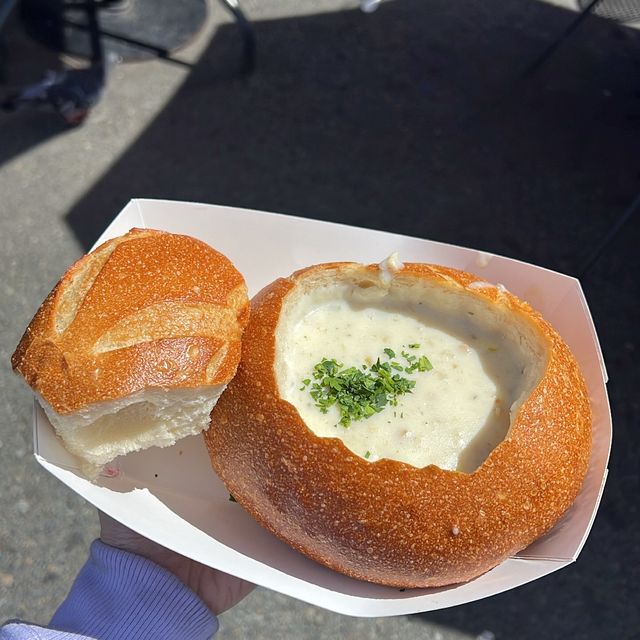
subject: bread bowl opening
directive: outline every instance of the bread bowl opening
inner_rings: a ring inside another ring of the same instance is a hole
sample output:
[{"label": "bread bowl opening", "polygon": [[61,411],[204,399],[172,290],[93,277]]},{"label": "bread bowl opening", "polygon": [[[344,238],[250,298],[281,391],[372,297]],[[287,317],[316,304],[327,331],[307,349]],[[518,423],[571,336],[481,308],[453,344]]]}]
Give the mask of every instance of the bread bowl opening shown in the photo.
[{"label": "bread bowl opening", "polygon": [[[509,312],[504,305],[491,303],[475,292],[459,286],[444,286],[398,273],[389,281],[357,267],[304,276],[284,300],[276,333],[275,373],[280,396],[294,406],[309,429],[320,438],[339,438],[349,450],[371,463],[384,457],[419,467],[435,464],[441,468],[469,473],[477,469],[496,446],[506,438],[514,415],[539,381],[546,363],[546,348],[526,320]],[[379,377],[392,380],[384,398],[379,390],[387,383]]]}]

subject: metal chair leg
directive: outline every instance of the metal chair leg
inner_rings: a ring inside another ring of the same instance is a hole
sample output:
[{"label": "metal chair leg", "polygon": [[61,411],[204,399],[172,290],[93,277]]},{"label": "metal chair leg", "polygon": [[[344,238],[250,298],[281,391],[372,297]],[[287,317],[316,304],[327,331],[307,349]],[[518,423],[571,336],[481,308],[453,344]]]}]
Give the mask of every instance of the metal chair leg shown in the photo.
[{"label": "metal chair leg", "polygon": [[244,73],[249,74],[255,70],[256,62],[256,36],[252,24],[247,18],[238,1],[239,0],[220,0],[234,16],[239,27],[243,38],[243,60],[242,69]]}]

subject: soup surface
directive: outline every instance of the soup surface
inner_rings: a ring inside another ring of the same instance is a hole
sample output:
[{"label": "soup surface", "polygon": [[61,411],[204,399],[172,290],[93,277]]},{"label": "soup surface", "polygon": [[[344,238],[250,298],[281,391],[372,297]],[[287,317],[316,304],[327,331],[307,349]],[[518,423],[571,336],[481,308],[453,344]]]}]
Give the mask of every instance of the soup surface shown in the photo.
[{"label": "soup surface", "polygon": [[[392,458],[420,468],[433,463],[441,468],[472,472],[504,438],[510,426],[510,410],[522,394],[527,369],[523,354],[507,340],[500,326],[485,328],[470,319],[475,313],[447,314],[414,301],[388,296],[363,300],[358,289],[343,288],[331,296],[325,292],[299,303],[286,328],[286,339],[280,339],[277,373],[281,396],[295,406],[307,426],[319,437],[338,437],[354,453],[372,462],[381,458]],[[354,367],[367,373],[376,361],[396,363],[393,372],[415,383],[414,387],[368,418],[353,420],[346,426],[340,425],[340,412],[335,404],[323,412],[312,395],[314,367],[324,359],[335,359],[343,368]],[[426,356],[432,368],[407,372],[407,368],[421,356]]]}]

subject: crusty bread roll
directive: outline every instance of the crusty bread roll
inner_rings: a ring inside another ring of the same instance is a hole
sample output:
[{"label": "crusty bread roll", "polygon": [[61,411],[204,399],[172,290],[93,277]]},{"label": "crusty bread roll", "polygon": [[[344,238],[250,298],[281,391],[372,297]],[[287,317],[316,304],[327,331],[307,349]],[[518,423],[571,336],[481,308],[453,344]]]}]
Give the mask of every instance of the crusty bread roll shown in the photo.
[{"label": "crusty bread roll", "polygon": [[195,238],[147,229],[137,229],[105,243],[70,267],[43,303],[27,329],[12,358],[12,365],[35,391],[50,420],[68,450],[84,461],[84,472],[92,478],[114,457],[154,445],[169,446],[179,439],[207,429],[210,410],[236,370],[241,350],[241,337],[250,312],[244,279],[226,257]]},{"label": "crusty bread roll", "polygon": [[[574,356],[556,332],[536,311],[501,287],[489,284],[468,273],[426,264],[365,265],[334,263],[307,268],[266,287],[253,299],[251,319],[244,335],[242,359],[236,375],[212,412],[211,428],[204,434],[213,466],[235,499],[267,529],[307,556],[352,577],[396,587],[437,587],[471,580],[522,549],[552,527],[576,498],[587,470],[591,447],[591,413],[586,386]],[[343,364],[365,368],[386,346],[398,361],[401,348],[407,361],[423,351],[433,366],[416,374],[412,395],[423,399],[405,416],[404,397],[375,415],[386,416],[378,430],[412,440],[411,449],[427,449],[428,456],[407,463],[408,453],[381,440],[372,432],[361,441],[350,441],[346,433],[368,428],[368,418],[341,425],[335,404],[324,415],[312,401],[303,400],[315,378],[311,369],[319,354],[339,361],[354,344],[353,353],[366,354],[371,342],[372,354]],[[477,448],[495,414],[503,416],[501,435]],[[489,398],[474,432],[463,431],[467,420],[479,418],[472,409],[483,393]],[[471,370],[474,359],[480,365],[471,384],[455,383],[458,369]],[[441,415],[443,405],[454,415],[460,404],[467,407],[453,430]],[[427,428],[418,438],[416,414]],[[420,333],[420,344],[409,344],[413,330]],[[460,450],[453,456],[450,447],[457,442]]]}]

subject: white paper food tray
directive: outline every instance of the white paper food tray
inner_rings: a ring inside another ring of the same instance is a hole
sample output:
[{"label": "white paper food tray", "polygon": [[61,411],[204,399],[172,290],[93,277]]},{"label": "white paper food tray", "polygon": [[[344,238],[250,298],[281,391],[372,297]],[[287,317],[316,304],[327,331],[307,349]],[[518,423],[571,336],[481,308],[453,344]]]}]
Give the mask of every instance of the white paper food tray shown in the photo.
[{"label": "white paper food tray", "polygon": [[234,501],[212,470],[202,437],[190,437],[167,449],[157,448],[120,458],[116,477],[101,477],[98,486],[78,475],[79,463],[62,448],[42,410],[34,405],[34,442],[36,459],[51,473],[98,508],[152,540],[203,563],[293,597],[342,614],[367,617],[399,615],[434,610],[477,600],[519,586],[561,568],[577,558],[592,525],[605,482],[612,430],[606,387],[606,373],[595,329],[580,284],[576,279],[525,263],[464,248],[399,235],[288,216],[213,205],[134,199],[121,211],[96,244],[126,232],[133,227],[148,227],[195,236],[227,255],[246,278],[251,295],[276,278],[311,264],[332,261],[378,262],[396,250],[404,261],[431,262],[469,271],[493,283],[500,283],[543,313],[572,348],[586,377],[594,414],[592,459],[583,489],[573,506],[551,532],[491,571],[467,583],[450,587],[401,591],[348,578],[307,559],[264,530]]}]

